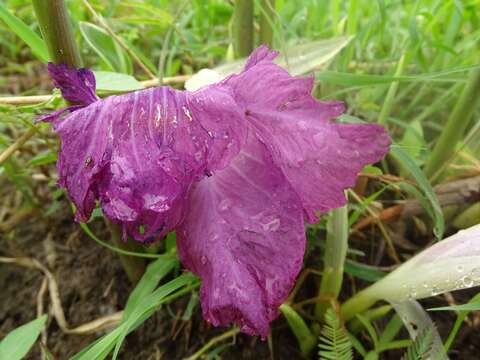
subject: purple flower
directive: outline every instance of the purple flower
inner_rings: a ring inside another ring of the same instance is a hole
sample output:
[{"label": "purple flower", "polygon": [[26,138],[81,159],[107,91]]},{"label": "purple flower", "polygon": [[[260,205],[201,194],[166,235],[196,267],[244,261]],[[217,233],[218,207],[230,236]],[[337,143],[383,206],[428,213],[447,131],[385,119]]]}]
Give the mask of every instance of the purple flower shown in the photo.
[{"label": "purple flower", "polygon": [[145,90],[99,100],[94,97],[94,76],[87,70],[74,71],[61,66],[49,65],[50,73],[63,94],[84,107],[64,117],[60,113],[50,117],[62,143],[58,164],[59,184],[65,188],[77,208],[76,220],[87,221],[98,200],[106,216],[123,227],[124,234],[141,241],[157,240],[172,230],[176,230],[180,256],[184,266],[202,278],[201,298],[204,317],[215,325],[238,324],[245,333],[267,336],[269,324],[278,314],[278,309],[291,289],[301,267],[306,242],[304,221],[316,222],[318,214],[345,204],[344,189],[354,185],[357,173],[367,164],[379,161],[389,149],[390,140],[383,127],[376,125],[338,124],[331,121],[345,110],[340,102],[319,102],[311,96],[314,78],[295,78],[271,61],[277,54],[263,45],[251,54],[243,72],[194,92],[179,91],[164,87]]}]

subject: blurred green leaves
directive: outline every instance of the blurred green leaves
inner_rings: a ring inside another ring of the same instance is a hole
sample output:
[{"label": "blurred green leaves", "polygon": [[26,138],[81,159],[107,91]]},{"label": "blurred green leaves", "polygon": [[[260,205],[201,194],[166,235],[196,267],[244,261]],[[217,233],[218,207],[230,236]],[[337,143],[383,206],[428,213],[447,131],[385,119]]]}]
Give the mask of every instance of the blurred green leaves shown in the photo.
[{"label": "blurred green leaves", "polygon": [[0,2],[0,19],[3,20],[13,33],[14,33],[18,36],[29,46],[33,53],[37,58],[43,62],[47,62],[49,58],[48,50],[43,40],[20,19],[12,14],[10,12],[2,2]]}]

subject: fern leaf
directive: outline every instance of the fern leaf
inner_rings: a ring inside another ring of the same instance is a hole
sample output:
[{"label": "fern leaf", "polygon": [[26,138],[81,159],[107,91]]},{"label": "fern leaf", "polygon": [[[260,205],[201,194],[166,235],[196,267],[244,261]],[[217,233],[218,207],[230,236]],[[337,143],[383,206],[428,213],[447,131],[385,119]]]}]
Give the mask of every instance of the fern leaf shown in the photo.
[{"label": "fern leaf", "polygon": [[319,360],[352,360],[353,356],[352,345],[346,331],[333,309],[329,308],[326,312],[325,317],[325,323],[322,329],[319,339]]},{"label": "fern leaf", "polygon": [[425,328],[418,334],[414,341],[409,347],[407,351],[402,360],[428,360],[429,356],[432,349],[433,341],[433,333],[431,328]]}]

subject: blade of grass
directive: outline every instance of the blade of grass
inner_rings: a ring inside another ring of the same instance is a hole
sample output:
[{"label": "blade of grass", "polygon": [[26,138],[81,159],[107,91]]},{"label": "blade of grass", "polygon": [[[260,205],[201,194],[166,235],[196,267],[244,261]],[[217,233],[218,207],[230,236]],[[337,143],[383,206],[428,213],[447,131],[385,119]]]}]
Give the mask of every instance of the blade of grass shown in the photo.
[{"label": "blade of grass", "polygon": [[44,41],[20,19],[10,13],[6,7],[3,2],[0,2],[0,19],[4,21],[11,31],[21,38],[29,47],[32,51],[34,55],[38,57],[42,62],[47,62],[49,58],[47,46],[46,46]]}]

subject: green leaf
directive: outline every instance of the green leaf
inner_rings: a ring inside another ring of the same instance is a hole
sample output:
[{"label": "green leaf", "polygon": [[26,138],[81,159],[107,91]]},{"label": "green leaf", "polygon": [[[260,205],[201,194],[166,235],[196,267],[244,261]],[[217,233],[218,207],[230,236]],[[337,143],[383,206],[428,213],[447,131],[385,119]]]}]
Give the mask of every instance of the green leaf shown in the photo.
[{"label": "green leaf", "polygon": [[113,39],[111,35],[101,28],[91,23],[85,22],[80,22],[79,25],[80,31],[85,40],[110,68],[110,70],[123,73],[132,73],[132,65],[130,60],[118,43]]},{"label": "green leaf", "polygon": [[[178,290],[195,280],[194,276],[189,273],[184,274],[159,287],[155,291],[151,292],[155,282],[165,275],[172,264],[168,262],[167,256],[162,259],[165,263],[161,264],[161,260],[156,261],[153,266],[148,269],[146,273],[130,296],[127,302],[126,313],[122,319],[121,324],[111,332],[105,335],[71,358],[70,360],[100,360],[105,359],[115,346],[117,348],[113,358],[115,359],[126,336],[138,327],[146,320],[168,299],[167,296],[177,291],[178,294],[187,289]],[[160,270],[161,276],[154,274],[155,270]]]},{"label": "green leaf", "polygon": [[384,272],[377,270],[369,266],[362,264],[349,260],[345,261],[345,269],[344,267],[345,272],[360,279],[365,280],[370,282],[374,282],[382,278],[386,275]]},{"label": "green leaf", "polygon": [[426,360],[430,358],[430,353],[432,349],[433,343],[433,334],[431,328],[426,328],[419,333],[410,347],[408,348],[406,353],[402,359],[405,360]]},{"label": "green leaf", "polygon": [[11,331],[0,343],[0,359],[11,360],[21,360],[29,351],[37,339],[47,319],[47,314],[40,317]]},{"label": "green leaf", "polygon": [[421,122],[417,120],[408,125],[401,141],[400,140],[400,144],[411,157],[419,164],[418,157],[423,149],[426,148],[426,143],[424,138],[424,134]]},{"label": "green leaf", "polygon": [[48,62],[49,58],[48,50],[43,40],[21,20],[9,12],[3,2],[0,2],[0,19],[4,21],[10,30],[13,32],[23,40],[37,57],[37,58],[43,62]]},{"label": "green leaf", "polygon": [[456,305],[441,307],[429,308],[428,311],[475,311],[480,310],[480,301],[475,301],[477,302],[466,303],[468,304]]},{"label": "green leaf", "polygon": [[279,308],[283,315],[286,319],[290,328],[296,337],[300,347],[302,354],[307,358],[309,354],[315,347],[316,339],[302,317],[288,304],[284,303]]},{"label": "green leaf", "polygon": [[414,76],[399,76],[377,75],[347,73],[328,71],[318,72],[315,74],[316,80],[344,86],[366,86],[386,84],[394,82],[417,82],[421,81],[438,82],[451,82],[464,81],[464,77],[452,77],[451,75],[462,73],[473,69],[480,68],[480,65],[474,65],[437,72]]},{"label": "green leaf", "polygon": [[[330,39],[316,41],[298,45],[285,49],[275,61],[281,66],[288,69],[291,74],[295,76],[305,74],[323,67],[331,60],[346,46],[350,43],[353,37],[343,36]],[[238,72],[244,67],[245,59],[225,64],[214,68],[223,78],[232,73]]]},{"label": "green leaf", "polygon": [[94,71],[95,77],[96,79],[97,91],[120,92],[124,92],[138,90],[145,88],[141,83],[132,76],[120,73],[115,72],[99,71]]},{"label": "green leaf", "polygon": [[353,355],[352,344],[347,332],[341,323],[338,317],[331,307],[325,312],[325,323],[321,331],[318,347],[319,347],[319,360],[353,360]]},{"label": "green leaf", "polygon": [[170,255],[162,255],[157,260],[150,264],[139,282],[128,298],[124,311],[122,322],[130,316],[140,303],[142,299],[152,293],[152,292],[158,284],[160,280],[176,266],[178,262],[174,256]]},{"label": "green leaf", "polygon": [[41,153],[35,156],[31,159],[29,160],[28,165],[29,166],[40,166],[49,164],[54,163],[57,161],[57,154],[53,152],[47,152],[45,153]]},{"label": "green leaf", "polygon": [[445,226],[443,213],[436,195],[431,185],[422,171],[410,156],[398,146],[393,145],[390,152],[410,173],[416,181],[418,185],[425,195],[429,202],[434,223],[434,232],[438,240],[442,239]]}]

